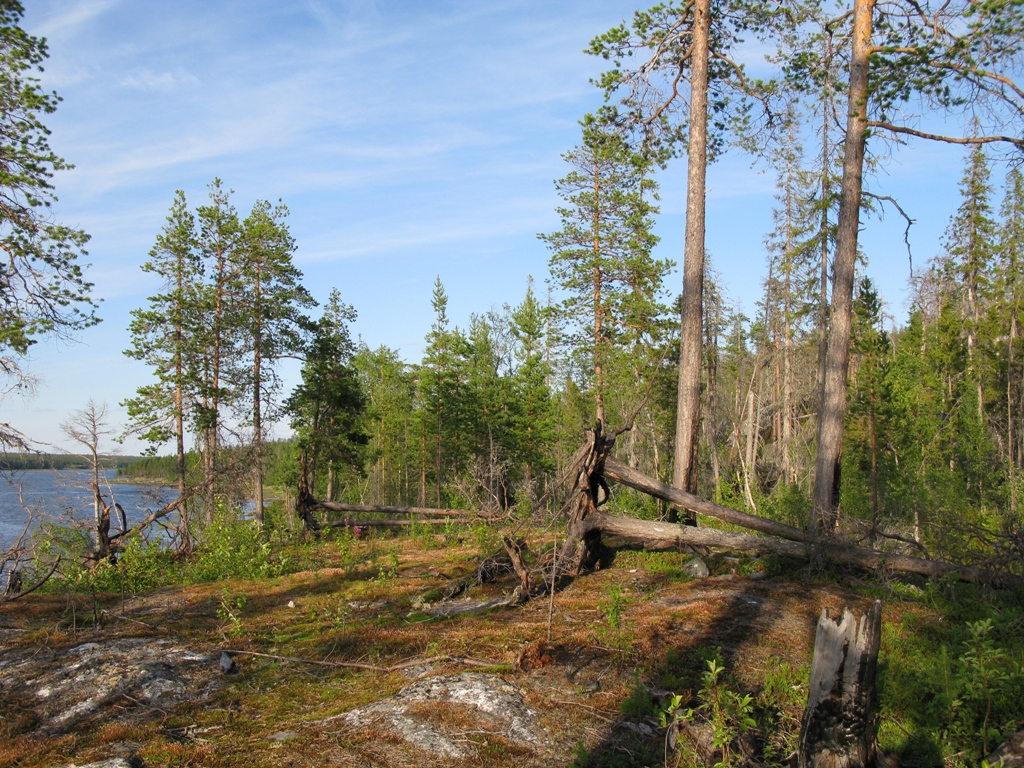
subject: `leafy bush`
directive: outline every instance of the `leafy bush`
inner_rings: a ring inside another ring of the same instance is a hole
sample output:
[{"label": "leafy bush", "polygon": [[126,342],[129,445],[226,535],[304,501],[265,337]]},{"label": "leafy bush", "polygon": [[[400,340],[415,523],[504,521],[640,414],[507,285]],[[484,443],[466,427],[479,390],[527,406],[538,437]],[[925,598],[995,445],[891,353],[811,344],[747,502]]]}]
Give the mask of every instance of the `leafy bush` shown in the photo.
[{"label": "leafy bush", "polygon": [[598,602],[597,607],[603,619],[603,623],[595,625],[594,630],[599,640],[611,648],[621,653],[629,649],[632,644],[632,627],[624,615],[626,607],[633,601],[617,582],[609,588],[607,596]]},{"label": "leafy bush", "polygon": [[155,541],[145,541],[136,536],[131,536],[120,551],[117,560],[117,574],[119,582],[119,588],[128,593],[135,594],[156,588],[174,580],[175,565],[173,555]]},{"label": "leafy bush", "polygon": [[212,522],[203,530],[199,545],[184,570],[186,580],[194,582],[208,582],[231,578],[267,578],[280,575],[284,570],[284,562],[273,557],[271,545],[260,528],[253,522],[242,518],[239,510],[221,510],[215,516]]},{"label": "leafy bush", "polygon": [[740,694],[727,687],[722,680],[724,666],[718,659],[712,659],[707,662],[708,667],[703,676],[699,696],[702,702],[695,708],[683,708],[684,696],[674,695],[660,717],[660,724],[666,731],[666,753],[672,748],[678,724],[690,722],[699,719],[709,723],[713,730],[713,747],[720,759],[714,763],[715,768],[727,768],[735,764],[733,750],[738,737],[756,725],[753,715],[753,697],[749,694]]},{"label": "leafy bush", "polygon": [[[897,752],[920,764],[937,764],[944,761],[949,766],[977,766],[1024,717],[1024,674],[1021,641],[1012,617],[1020,612],[995,612],[983,600],[975,599],[945,607],[963,623],[943,622],[909,628],[898,625],[884,625],[879,686],[881,713],[880,741],[884,750]],[[978,615],[989,611],[987,618]]]}]

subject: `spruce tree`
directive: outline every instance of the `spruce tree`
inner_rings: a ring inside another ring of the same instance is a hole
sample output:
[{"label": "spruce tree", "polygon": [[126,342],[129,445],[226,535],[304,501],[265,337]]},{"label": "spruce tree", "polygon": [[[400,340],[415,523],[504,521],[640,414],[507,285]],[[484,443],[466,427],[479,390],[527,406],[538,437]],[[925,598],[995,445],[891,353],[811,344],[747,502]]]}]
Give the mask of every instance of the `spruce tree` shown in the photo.
[{"label": "spruce tree", "polygon": [[333,500],[335,475],[345,466],[359,473],[363,468],[364,450],[367,438],[363,416],[367,400],[355,361],[355,350],[348,327],[356,318],[355,310],[342,302],[339,292],[335,289],[331,293],[320,318],[315,324],[305,352],[301,381],[285,402],[284,410],[290,417],[300,450],[300,487],[315,495],[320,493],[318,482],[322,477],[321,469],[326,469],[327,478],[323,488],[323,498]]},{"label": "spruce tree", "polygon": [[983,351],[980,347],[981,324],[991,276],[990,272],[996,249],[996,224],[992,217],[990,173],[984,150],[979,146],[972,148],[960,185],[962,202],[947,228],[945,246],[948,257],[947,266],[960,290],[958,303],[965,336],[967,356],[967,374],[974,385],[976,393],[977,417],[980,424],[984,419],[984,388]]}]

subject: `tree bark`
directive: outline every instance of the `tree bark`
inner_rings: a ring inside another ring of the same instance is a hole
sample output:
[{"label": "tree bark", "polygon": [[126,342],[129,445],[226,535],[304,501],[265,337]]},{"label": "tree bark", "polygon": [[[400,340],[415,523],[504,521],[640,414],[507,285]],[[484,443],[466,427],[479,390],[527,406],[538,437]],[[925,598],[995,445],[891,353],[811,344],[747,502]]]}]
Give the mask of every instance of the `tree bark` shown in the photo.
[{"label": "tree bark", "polygon": [[[693,6],[694,19],[692,36],[690,113],[688,147],[687,207],[686,216],[677,413],[673,483],[690,494],[696,491],[702,345],[702,313],[705,248],[705,190],[706,186],[708,71],[710,37],[710,0],[695,0]],[[670,520],[676,520],[674,509],[670,514]]]},{"label": "tree bark", "polygon": [[875,765],[877,753],[877,695],[875,682],[881,630],[881,602],[877,600],[858,623],[849,609],[845,609],[839,621],[830,619],[828,609],[824,609],[818,623],[807,706],[802,719],[798,758],[799,768],[868,768]]},{"label": "tree bark", "polygon": [[872,17],[875,0],[854,0],[853,54],[851,62],[847,124],[832,296],[832,307],[824,378],[819,409],[818,440],[811,526],[821,533],[832,536],[837,528],[841,460],[852,320],[852,304],[867,127],[867,107],[869,56],[871,51]]}]

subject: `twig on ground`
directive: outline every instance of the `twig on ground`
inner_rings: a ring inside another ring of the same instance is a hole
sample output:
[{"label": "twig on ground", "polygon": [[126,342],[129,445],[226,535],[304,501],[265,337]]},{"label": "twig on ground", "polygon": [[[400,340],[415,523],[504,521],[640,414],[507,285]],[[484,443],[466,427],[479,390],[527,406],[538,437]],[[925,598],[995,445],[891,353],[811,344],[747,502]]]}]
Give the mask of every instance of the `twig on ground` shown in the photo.
[{"label": "twig on ground", "polygon": [[227,654],[246,655],[283,661],[312,664],[320,666],[360,669],[387,673],[397,671],[424,664],[429,664],[443,662],[451,662],[476,667],[488,667],[499,666],[500,662],[478,660],[465,657],[442,655],[421,659],[415,659],[388,666],[375,665],[356,662],[336,662],[277,655],[251,651],[226,649]]}]

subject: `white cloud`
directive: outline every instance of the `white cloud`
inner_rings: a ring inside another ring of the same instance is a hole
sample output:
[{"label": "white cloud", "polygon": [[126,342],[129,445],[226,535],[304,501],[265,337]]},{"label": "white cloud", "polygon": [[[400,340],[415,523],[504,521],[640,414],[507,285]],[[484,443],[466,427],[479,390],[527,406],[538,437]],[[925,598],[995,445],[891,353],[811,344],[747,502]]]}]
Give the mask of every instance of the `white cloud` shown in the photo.
[{"label": "white cloud", "polygon": [[194,84],[199,81],[196,77],[180,69],[173,72],[168,71],[157,73],[147,69],[122,79],[120,85],[131,88],[146,91],[159,91],[168,92],[181,86]]}]

